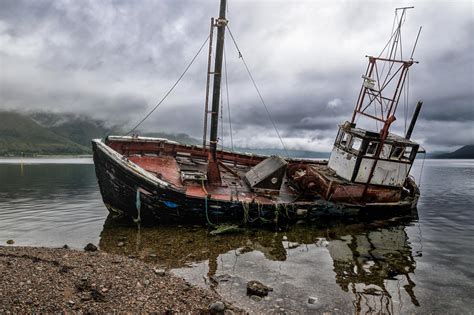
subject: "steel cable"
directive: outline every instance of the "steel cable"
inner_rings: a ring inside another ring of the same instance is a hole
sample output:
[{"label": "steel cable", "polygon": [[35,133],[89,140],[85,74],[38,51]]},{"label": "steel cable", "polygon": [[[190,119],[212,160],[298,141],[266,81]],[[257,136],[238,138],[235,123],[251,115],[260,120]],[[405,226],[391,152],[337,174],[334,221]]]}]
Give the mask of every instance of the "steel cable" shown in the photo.
[{"label": "steel cable", "polygon": [[165,100],[171,93],[181,80],[187,72],[198,56],[206,44],[209,39],[209,34],[206,39],[201,46],[195,55],[182,73],[177,80],[165,94],[162,98],[147,115],[136,124],[132,129],[122,136],[123,137],[128,135],[134,131],[152,114]]}]

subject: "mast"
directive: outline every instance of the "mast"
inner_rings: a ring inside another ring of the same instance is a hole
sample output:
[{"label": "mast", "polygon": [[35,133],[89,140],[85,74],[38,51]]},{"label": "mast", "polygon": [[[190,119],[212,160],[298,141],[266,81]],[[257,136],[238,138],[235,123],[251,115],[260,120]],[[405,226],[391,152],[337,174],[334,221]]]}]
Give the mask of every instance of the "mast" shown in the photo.
[{"label": "mast", "polygon": [[209,102],[209,90],[211,71],[211,66],[212,46],[213,36],[214,22],[214,18],[211,18],[210,33],[209,42],[208,63],[207,74],[206,85],[205,104],[204,117],[203,138],[203,150],[205,150],[206,146],[207,139],[207,135],[208,129],[207,131],[208,114],[210,113],[208,108]]},{"label": "mast", "polygon": [[211,124],[210,139],[210,145],[211,157],[212,161],[216,161],[217,138],[218,128],[218,120],[220,99],[221,87],[222,70],[223,56],[225,29],[227,22],[225,17],[226,11],[226,0],[221,0],[220,5],[220,10],[219,17],[216,22],[217,32],[217,37],[215,58],[214,75],[212,102]]},{"label": "mast", "polygon": [[208,178],[209,182],[214,183],[220,182],[220,176],[217,161],[217,139],[218,127],[219,109],[221,89],[222,68],[225,32],[225,28],[227,24],[226,15],[226,0],[220,0],[220,7],[219,16],[216,22],[217,32],[216,51],[215,55],[214,78],[212,100],[211,124],[210,137],[210,152],[208,160]]}]

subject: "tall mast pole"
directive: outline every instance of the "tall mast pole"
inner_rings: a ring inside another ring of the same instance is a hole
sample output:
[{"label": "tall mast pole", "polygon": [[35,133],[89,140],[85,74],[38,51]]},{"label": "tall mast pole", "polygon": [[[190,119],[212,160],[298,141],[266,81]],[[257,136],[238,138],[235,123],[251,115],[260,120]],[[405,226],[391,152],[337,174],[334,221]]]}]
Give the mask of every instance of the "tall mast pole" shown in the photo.
[{"label": "tall mast pole", "polygon": [[207,130],[208,123],[207,125],[209,112],[208,106],[209,104],[209,89],[210,83],[211,69],[211,65],[212,59],[211,61],[212,51],[213,34],[214,26],[214,18],[211,18],[210,34],[209,41],[208,63],[207,75],[206,86],[205,105],[204,118],[203,142],[203,149],[204,151],[206,147],[207,137],[208,128]]},{"label": "tall mast pole", "polygon": [[210,157],[212,161],[216,161],[217,140],[219,111],[221,88],[222,69],[225,29],[227,22],[225,17],[226,13],[226,0],[220,0],[220,10],[219,17],[216,22],[217,28],[217,37],[215,58],[214,75],[212,102],[211,124],[210,139],[210,151],[211,155]]},{"label": "tall mast pole", "polygon": [[214,78],[212,100],[211,125],[210,138],[210,150],[209,154],[207,176],[210,183],[216,184],[221,182],[217,159],[217,139],[218,127],[219,111],[221,88],[222,68],[225,32],[225,28],[227,24],[226,15],[226,0],[220,0],[220,7],[219,16],[216,22],[217,32],[216,51],[215,55]]}]

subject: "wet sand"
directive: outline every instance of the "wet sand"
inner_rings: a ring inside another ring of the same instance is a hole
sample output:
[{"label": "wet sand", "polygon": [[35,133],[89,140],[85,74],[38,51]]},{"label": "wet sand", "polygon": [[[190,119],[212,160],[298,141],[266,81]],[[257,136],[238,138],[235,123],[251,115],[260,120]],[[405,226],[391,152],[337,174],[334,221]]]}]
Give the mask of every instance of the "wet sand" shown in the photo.
[{"label": "wet sand", "polygon": [[[210,305],[222,301],[218,294],[212,291],[192,286],[184,280],[137,259],[107,253],[99,251],[89,252],[66,249],[31,247],[0,246],[0,313],[25,313],[92,312],[96,313],[127,312],[176,312],[211,313]],[[226,313],[239,312],[229,304],[225,303]]]}]

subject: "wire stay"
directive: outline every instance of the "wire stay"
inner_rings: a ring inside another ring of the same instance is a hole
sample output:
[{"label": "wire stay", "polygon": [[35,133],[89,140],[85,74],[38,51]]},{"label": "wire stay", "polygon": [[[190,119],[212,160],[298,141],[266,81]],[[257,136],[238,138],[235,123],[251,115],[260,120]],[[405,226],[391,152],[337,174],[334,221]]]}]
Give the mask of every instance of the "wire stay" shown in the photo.
[{"label": "wire stay", "polygon": [[289,157],[288,151],[278,130],[276,124],[271,115],[266,104],[256,83],[244,58],[241,51],[238,46],[232,32],[231,31],[228,25],[226,25],[232,40],[237,51],[239,55],[239,57],[242,61],[257,93],[265,109],[269,119],[271,122],[282,145],[287,157]]},{"label": "wire stay", "polygon": [[182,73],[171,87],[165,94],[162,98],[147,115],[138,122],[132,129],[122,136],[123,137],[128,135],[134,131],[153,113],[165,100],[171,93],[181,80],[187,72],[198,56],[206,44],[210,37],[209,34],[199,49],[190,62],[186,67]]}]

